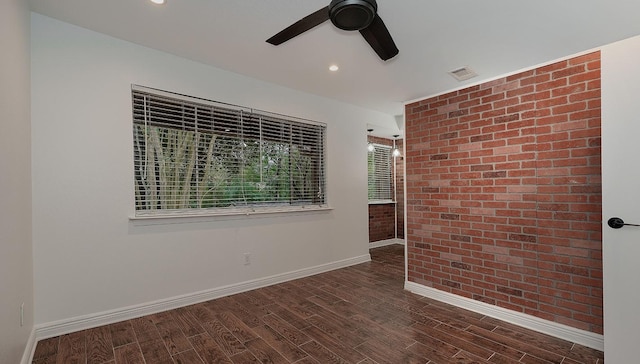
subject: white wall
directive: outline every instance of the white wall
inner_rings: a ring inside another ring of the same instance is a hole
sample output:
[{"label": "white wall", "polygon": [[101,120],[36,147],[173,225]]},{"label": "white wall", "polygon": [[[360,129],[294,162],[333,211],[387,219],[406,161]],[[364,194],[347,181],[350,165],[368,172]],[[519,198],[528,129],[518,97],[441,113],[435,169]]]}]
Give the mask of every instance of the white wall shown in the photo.
[{"label": "white wall", "polygon": [[[602,150],[603,218],[605,222],[612,217],[621,217],[628,223],[640,224],[640,188],[640,165],[637,160],[640,155],[640,125],[637,106],[640,99],[640,36],[602,47]],[[610,364],[637,362],[637,346],[640,341],[640,335],[637,329],[640,324],[638,309],[640,305],[640,290],[638,290],[640,246],[640,227],[625,227],[621,229],[612,229],[605,224],[603,229],[604,330],[605,340],[605,361]]]},{"label": "white wall", "polygon": [[[29,97],[30,99],[29,62],[30,53],[29,44],[29,12],[27,2],[22,0],[0,1],[0,209],[0,363],[19,363],[33,325],[33,286],[31,224],[31,146]],[[20,306],[24,302],[25,314],[24,326],[20,326]]]},{"label": "white wall", "polygon": [[[394,126],[394,117],[276,86],[112,38],[33,13],[32,19],[33,237],[36,315],[35,320],[40,325],[200,291],[366,255],[368,251],[366,160],[366,123]],[[127,218],[133,213],[132,131],[130,89],[132,83],[324,122],[328,123],[328,189],[331,212],[316,214],[226,219],[148,226],[140,226]],[[244,267],[242,254],[251,253],[252,264]]]}]

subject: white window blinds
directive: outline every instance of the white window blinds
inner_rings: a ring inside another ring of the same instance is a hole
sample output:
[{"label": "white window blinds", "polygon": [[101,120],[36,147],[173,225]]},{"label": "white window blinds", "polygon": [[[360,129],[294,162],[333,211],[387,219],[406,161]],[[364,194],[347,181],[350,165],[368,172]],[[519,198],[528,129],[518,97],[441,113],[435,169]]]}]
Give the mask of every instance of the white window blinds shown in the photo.
[{"label": "white window blinds", "polygon": [[325,163],[325,143],[326,125],[289,117],[161,91],[134,86],[132,90],[135,182],[135,215],[171,214],[196,211],[231,212],[255,211],[259,209],[324,205],[326,200]]},{"label": "white window blinds", "polygon": [[375,144],[375,149],[368,153],[368,193],[369,201],[389,201],[393,200],[392,187],[392,181],[391,146]]}]

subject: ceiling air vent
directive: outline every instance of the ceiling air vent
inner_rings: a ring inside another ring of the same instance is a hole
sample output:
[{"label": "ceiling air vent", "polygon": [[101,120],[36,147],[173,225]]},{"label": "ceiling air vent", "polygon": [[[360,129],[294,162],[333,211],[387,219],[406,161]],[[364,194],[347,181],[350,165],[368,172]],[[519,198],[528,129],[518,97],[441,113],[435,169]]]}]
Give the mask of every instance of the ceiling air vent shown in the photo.
[{"label": "ceiling air vent", "polygon": [[477,73],[467,66],[465,66],[448,72],[451,76],[455,78],[456,80],[461,81],[467,80],[476,76],[477,76]]}]

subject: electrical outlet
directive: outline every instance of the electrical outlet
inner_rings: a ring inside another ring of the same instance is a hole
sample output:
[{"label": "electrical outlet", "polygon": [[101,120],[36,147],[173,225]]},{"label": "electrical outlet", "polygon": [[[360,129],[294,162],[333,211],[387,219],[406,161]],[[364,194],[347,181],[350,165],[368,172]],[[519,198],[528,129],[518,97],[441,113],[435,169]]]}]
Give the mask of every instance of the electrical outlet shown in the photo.
[{"label": "electrical outlet", "polygon": [[22,327],[24,324],[24,304],[23,302],[20,306],[20,326]]},{"label": "electrical outlet", "polygon": [[251,264],[250,257],[250,253],[244,253],[244,265],[249,265]]}]

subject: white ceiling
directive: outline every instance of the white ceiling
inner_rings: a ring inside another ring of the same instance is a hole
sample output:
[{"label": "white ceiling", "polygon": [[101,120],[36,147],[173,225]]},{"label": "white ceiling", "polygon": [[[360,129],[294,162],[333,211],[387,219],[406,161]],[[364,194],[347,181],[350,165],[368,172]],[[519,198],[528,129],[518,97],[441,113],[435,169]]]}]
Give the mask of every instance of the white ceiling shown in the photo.
[{"label": "white ceiling", "polygon": [[[632,36],[640,34],[640,0],[538,0],[534,1],[500,0],[378,0],[378,13],[387,25],[400,51],[399,55],[387,62],[381,61],[358,32],[340,31],[327,22],[277,47],[264,42],[268,38],[299,19],[327,5],[329,0],[172,0],[159,7],[145,0],[29,0],[33,11],[112,36],[238,73],[314,94],[394,115],[402,114],[403,102],[440,93],[560,58]],[[480,75],[461,84],[446,72],[468,65]],[[341,67],[335,74],[328,71],[328,66],[334,63]]]}]

